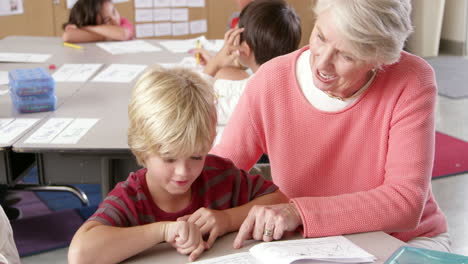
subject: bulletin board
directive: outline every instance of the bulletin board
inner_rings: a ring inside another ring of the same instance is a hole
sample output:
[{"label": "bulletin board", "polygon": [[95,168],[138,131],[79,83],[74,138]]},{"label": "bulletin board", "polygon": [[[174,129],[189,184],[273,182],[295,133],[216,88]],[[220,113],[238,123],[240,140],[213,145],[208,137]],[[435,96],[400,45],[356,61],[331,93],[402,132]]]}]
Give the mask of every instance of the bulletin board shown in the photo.
[{"label": "bulletin board", "polygon": [[203,35],[207,35],[208,31],[207,8],[206,0],[134,0],[134,16],[135,36],[140,39],[144,38],[179,39],[184,39],[197,37]]}]

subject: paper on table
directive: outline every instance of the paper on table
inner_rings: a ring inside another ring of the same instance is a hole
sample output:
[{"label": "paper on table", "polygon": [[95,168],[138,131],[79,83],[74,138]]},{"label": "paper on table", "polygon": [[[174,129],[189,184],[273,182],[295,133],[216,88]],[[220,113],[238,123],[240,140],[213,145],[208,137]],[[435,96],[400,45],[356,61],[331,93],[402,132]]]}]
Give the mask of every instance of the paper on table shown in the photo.
[{"label": "paper on table", "polygon": [[197,47],[197,42],[200,41],[203,47],[205,47],[205,43],[208,42],[204,36],[199,37],[191,39],[179,40],[175,40],[161,41],[158,43],[168,50],[174,53],[187,53],[188,51]]},{"label": "paper on table", "polygon": [[5,85],[9,83],[8,74],[8,72],[6,71],[0,71],[0,85]]},{"label": "paper on table", "polygon": [[202,72],[203,68],[201,65],[197,64],[196,59],[193,57],[184,57],[180,62],[176,63],[160,63],[161,66],[167,68],[182,67],[191,69],[198,72]]},{"label": "paper on table", "polygon": [[110,53],[115,55],[116,54],[132,53],[147,52],[152,52],[161,51],[161,49],[143,40],[131,40],[129,41],[124,41],[106,42],[102,42],[96,43],[96,45]]},{"label": "paper on table", "polygon": [[33,118],[18,118],[1,127],[0,130],[0,143],[8,143],[12,141],[14,139],[19,136],[36,123],[39,119]]},{"label": "paper on table", "polygon": [[252,247],[249,252],[258,259],[262,259],[262,262],[274,264],[288,264],[298,260],[315,260],[345,263],[358,263],[373,262],[376,258],[356,245],[346,238],[342,236],[335,236],[331,237],[315,238],[307,239],[291,240],[265,243],[261,243]]},{"label": "paper on table", "polygon": [[53,139],[51,143],[56,144],[76,144],[81,138],[83,136],[97,123],[99,119],[87,118],[77,118],[62,131],[58,136]]},{"label": "paper on table", "polygon": [[0,62],[28,62],[32,63],[37,62],[35,63],[43,62],[47,61],[51,56],[50,54],[27,53],[0,53]]},{"label": "paper on table", "polygon": [[157,9],[153,9],[153,21],[157,22],[158,21],[167,21],[171,20],[171,9],[169,8],[159,8]]},{"label": "paper on table", "polygon": [[172,34],[173,36],[188,35],[189,33],[189,23],[187,22],[181,22],[179,23],[173,23],[172,26]]},{"label": "paper on table", "polygon": [[48,120],[27,139],[26,139],[24,143],[48,143],[51,141],[70,124],[73,120],[73,118],[52,118]]},{"label": "paper on table", "polygon": [[56,82],[84,82],[88,80],[103,64],[63,64],[52,76]]},{"label": "paper on table", "polygon": [[142,72],[148,65],[130,64],[111,64],[109,67],[99,73],[92,81],[95,82],[111,82],[126,83],[130,82]]},{"label": "paper on table", "polygon": [[10,123],[15,119],[12,118],[0,118],[0,129],[4,126],[8,125]]},{"label": "paper on table", "polygon": [[200,261],[193,262],[191,263],[198,264],[252,264],[261,263],[256,260],[251,254],[247,252],[242,252],[244,253],[237,253],[223,256],[209,259]]}]

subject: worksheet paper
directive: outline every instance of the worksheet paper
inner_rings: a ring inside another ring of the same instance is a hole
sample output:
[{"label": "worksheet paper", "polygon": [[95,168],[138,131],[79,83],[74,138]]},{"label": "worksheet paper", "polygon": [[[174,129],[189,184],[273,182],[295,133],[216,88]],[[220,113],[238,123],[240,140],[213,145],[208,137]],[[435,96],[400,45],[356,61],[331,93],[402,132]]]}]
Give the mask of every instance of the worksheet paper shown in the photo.
[{"label": "worksheet paper", "polygon": [[149,8],[153,7],[153,0],[135,0],[134,3],[135,8]]},{"label": "worksheet paper", "polygon": [[171,21],[188,21],[189,17],[189,15],[188,8],[174,8],[172,9],[171,10]]},{"label": "worksheet paper", "polygon": [[195,34],[206,33],[207,31],[207,20],[203,19],[204,20],[198,20],[190,21],[190,34]]},{"label": "worksheet paper", "polygon": [[109,67],[99,73],[92,81],[95,82],[109,82],[126,83],[130,82],[142,72],[148,65],[132,64],[111,64]]},{"label": "worksheet paper", "polygon": [[21,62],[36,63],[45,62],[52,56],[49,54],[29,53],[0,53],[0,62]]},{"label": "worksheet paper", "polygon": [[37,122],[39,121],[39,119],[33,118],[19,118],[12,121],[11,120],[8,124],[0,126],[0,143],[6,144],[7,143],[11,142],[11,141],[25,132]]},{"label": "worksheet paper", "polygon": [[180,22],[178,23],[173,23],[172,26],[172,34],[173,36],[188,35],[189,33],[189,23],[187,22]]},{"label": "worksheet paper", "polygon": [[190,7],[205,7],[205,0],[187,0],[187,6]]},{"label": "worksheet paper", "polygon": [[100,42],[96,43],[96,45],[110,53],[114,55],[119,54],[131,53],[150,52],[154,52],[161,51],[161,49],[143,40],[131,40],[129,41],[124,41],[104,42]]},{"label": "worksheet paper", "polygon": [[6,71],[0,71],[0,85],[5,85],[9,83],[8,74],[8,72]]},{"label": "worksheet paper", "polygon": [[157,9],[153,9],[153,21],[157,22],[160,21],[170,21],[171,19],[171,9],[169,8],[159,8]]},{"label": "worksheet paper", "polygon": [[24,143],[30,144],[35,143],[49,143],[61,132],[73,121],[73,118],[51,118],[46,122],[31,135],[26,139]]},{"label": "worksheet paper", "polygon": [[172,34],[172,24],[170,23],[155,23],[154,26],[154,36],[158,37],[161,36],[171,36]]},{"label": "worksheet paper", "polygon": [[97,123],[99,119],[89,118],[77,118],[70,124],[59,134],[50,142],[53,144],[76,144],[93,126]]},{"label": "worksheet paper", "polygon": [[136,24],[135,27],[135,31],[136,37],[140,38],[149,37],[153,37],[154,35],[154,25],[152,24]]},{"label": "worksheet paper", "polygon": [[171,0],[171,6],[174,7],[186,7],[187,5],[187,0]]},{"label": "worksheet paper", "polygon": [[191,39],[179,40],[173,40],[161,41],[158,43],[169,51],[175,53],[187,53],[189,50],[197,48],[197,44],[199,40],[200,41],[203,47],[203,42],[208,40],[203,36],[202,35],[201,37]]},{"label": "worksheet paper", "polygon": [[52,76],[56,82],[84,82],[88,80],[103,64],[63,64]]},{"label": "worksheet paper", "polygon": [[8,125],[10,123],[15,119],[13,118],[0,118],[0,129],[4,126]]},{"label": "worksheet paper", "polygon": [[154,7],[170,7],[171,5],[171,0],[154,0],[153,5],[154,3]]},{"label": "worksheet paper", "polygon": [[135,22],[152,22],[153,20],[153,10],[151,9],[135,9]]},{"label": "worksheet paper", "polygon": [[289,240],[274,242],[266,242],[255,245],[249,250],[250,254],[253,258],[244,255],[236,254],[229,255],[218,258],[195,262],[193,263],[204,264],[241,263],[250,264],[264,263],[273,264],[284,264],[299,263],[303,264],[308,263],[365,263],[374,262],[376,258],[356,245],[346,238],[342,236],[335,236],[333,237],[313,238],[309,239]]}]

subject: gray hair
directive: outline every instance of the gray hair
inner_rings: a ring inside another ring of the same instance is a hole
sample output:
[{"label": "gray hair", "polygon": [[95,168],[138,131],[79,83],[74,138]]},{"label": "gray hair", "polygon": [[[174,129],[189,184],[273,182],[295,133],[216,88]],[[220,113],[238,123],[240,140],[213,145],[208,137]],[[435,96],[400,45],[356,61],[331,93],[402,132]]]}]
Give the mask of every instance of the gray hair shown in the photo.
[{"label": "gray hair", "polygon": [[391,64],[398,61],[406,40],[411,33],[413,29],[411,21],[411,5],[410,0],[319,0],[315,6],[314,11],[317,16],[326,11],[330,11],[338,29],[352,45],[356,56],[361,59],[369,61],[379,66],[382,64]]}]

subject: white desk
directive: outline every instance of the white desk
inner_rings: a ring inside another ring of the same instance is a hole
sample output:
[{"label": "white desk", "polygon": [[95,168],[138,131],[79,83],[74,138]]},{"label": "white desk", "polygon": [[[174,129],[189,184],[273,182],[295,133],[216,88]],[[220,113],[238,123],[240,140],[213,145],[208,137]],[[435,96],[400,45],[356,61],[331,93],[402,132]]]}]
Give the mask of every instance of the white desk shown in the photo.
[{"label": "white desk", "polygon": [[[377,259],[373,264],[381,264],[397,249],[401,246],[405,245],[405,243],[383,232],[372,232],[368,233],[354,234],[345,236],[357,245],[376,257]],[[173,247],[166,243],[160,244],[125,261],[122,263],[129,264],[146,264],[161,263],[170,264],[187,263],[188,257],[177,253]],[[218,239],[210,250],[203,252],[198,260],[204,260],[229,254],[244,252],[248,251],[249,248],[258,243],[255,241],[246,241],[244,247],[237,250],[232,248],[232,244],[236,233],[232,233]],[[303,238],[297,234],[293,239],[298,239]]]}]

